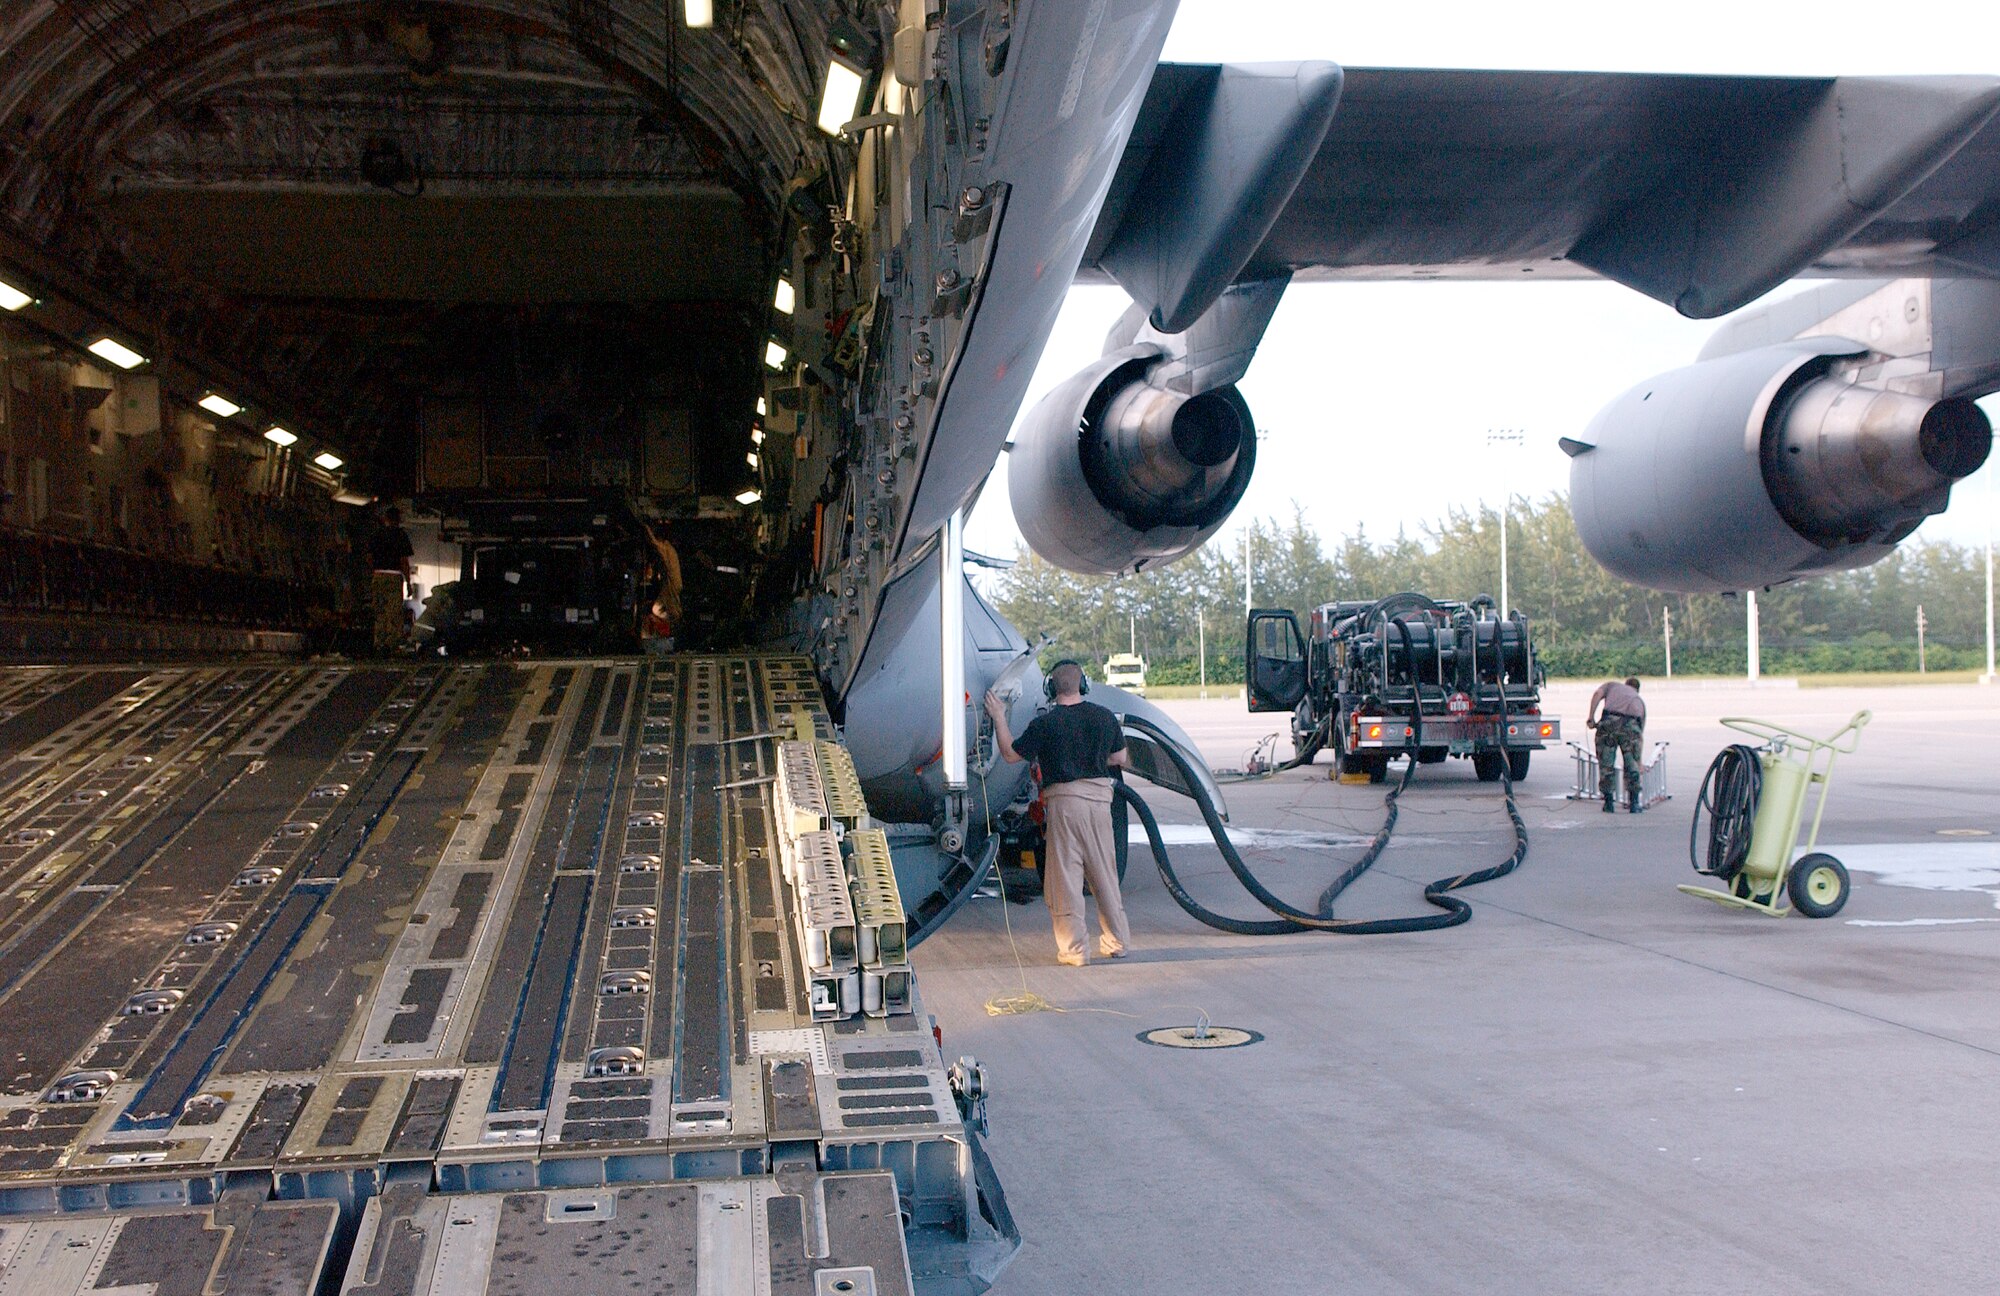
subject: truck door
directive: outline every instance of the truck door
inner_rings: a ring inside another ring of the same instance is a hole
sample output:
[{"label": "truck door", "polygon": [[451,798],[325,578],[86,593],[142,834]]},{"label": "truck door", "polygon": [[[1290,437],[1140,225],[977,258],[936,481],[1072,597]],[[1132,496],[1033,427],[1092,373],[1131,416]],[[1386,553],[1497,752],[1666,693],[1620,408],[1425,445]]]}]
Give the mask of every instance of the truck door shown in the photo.
[{"label": "truck door", "polygon": [[1248,705],[1251,712],[1288,712],[1295,709],[1306,693],[1307,671],[1304,640],[1293,612],[1281,609],[1253,609],[1248,618],[1246,642],[1246,672]]}]

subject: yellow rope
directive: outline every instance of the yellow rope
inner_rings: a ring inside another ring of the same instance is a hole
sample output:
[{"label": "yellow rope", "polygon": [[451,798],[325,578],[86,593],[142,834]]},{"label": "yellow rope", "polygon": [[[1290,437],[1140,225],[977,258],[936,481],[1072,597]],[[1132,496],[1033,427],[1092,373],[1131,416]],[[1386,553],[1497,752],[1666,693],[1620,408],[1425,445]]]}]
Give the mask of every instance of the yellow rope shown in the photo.
[{"label": "yellow rope", "polygon": [[[1023,1015],[1041,1012],[1062,1012],[1067,1010],[1028,988],[1024,962],[1011,927],[1011,904],[1006,895],[1004,881],[1000,880],[999,865],[996,859],[995,878],[999,886],[1004,928],[1021,980],[1022,992],[1016,995],[998,996],[987,1001],[984,1006],[989,1016]],[[985,790],[985,781],[982,776],[982,795]],[[988,809],[990,833],[990,803]]]}]

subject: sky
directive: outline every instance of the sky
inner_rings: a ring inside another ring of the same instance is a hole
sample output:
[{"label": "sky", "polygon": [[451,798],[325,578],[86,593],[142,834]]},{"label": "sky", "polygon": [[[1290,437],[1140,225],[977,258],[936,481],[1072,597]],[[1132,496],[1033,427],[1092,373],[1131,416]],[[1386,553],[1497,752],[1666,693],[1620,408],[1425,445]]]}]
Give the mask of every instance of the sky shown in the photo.
[{"label": "sky", "polygon": [[[1247,519],[1290,518],[1295,504],[1327,540],[1356,531],[1384,540],[1404,528],[1414,537],[1453,508],[1499,507],[1509,495],[1539,498],[1567,487],[1567,462],[1554,443],[1583,429],[1603,404],[1652,375],[1691,363],[1717,322],[1692,321],[1627,289],[1603,282],[1479,283],[1298,284],[1289,289],[1240,388],[1264,434],[1253,484],[1222,535],[1229,536]],[[1885,23],[1883,6],[1832,0],[1803,11],[1785,6],[1694,0],[1621,11],[1601,3],[1338,4],[1325,0],[1183,0],[1164,57],[1184,61],[1283,61],[1323,57],[1348,66],[1445,67],[1801,75],[1987,73],[1999,62],[2000,11],[1987,4],[1911,1]],[[1073,288],[1022,409],[1099,355],[1104,335],[1128,303],[1116,287]],[[1919,536],[1981,546],[2000,519],[1991,463],[1954,490],[1952,508],[1923,525]],[[1020,541],[1007,501],[1004,456],[965,529],[968,548],[1007,556]],[[1490,430],[1524,431],[1517,448],[1489,447]],[[1421,499],[1394,490],[1422,463]],[[2000,424],[2000,399],[1982,402]]]}]

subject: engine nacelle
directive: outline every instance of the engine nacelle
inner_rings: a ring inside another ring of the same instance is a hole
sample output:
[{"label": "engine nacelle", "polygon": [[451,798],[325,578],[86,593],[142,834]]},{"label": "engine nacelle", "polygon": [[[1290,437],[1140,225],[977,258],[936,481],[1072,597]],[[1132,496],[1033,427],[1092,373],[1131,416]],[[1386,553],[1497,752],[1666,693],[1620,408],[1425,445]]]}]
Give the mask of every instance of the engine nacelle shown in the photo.
[{"label": "engine nacelle", "polygon": [[1198,547],[1222,525],[1247,489],[1254,467],[1256,435],[1248,407],[1232,384],[1190,397],[1149,380],[1163,356],[1157,349],[1141,346],[1110,354],[1049,393],[1026,416],[1014,441],[1008,471],[1010,499],[1017,524],[1033,551],[1058,566],[1078,573],[1115,574],[1171,562]]},{"label": "engine nacelle", "polygon": [[1992,426],[1978,406],[1958,397],[1937,400],[1855,385],[1832,371],[1839,359],[1869,350],[1845,339],[1814,337],[1717,358],[1659,376],[1626,392],[1602,411],[1582,438],[1563,442],[1572,457],[1570,503],[1581,538],[1595,559],[1615,576],[1657,589],[1684,592],[1742,591],[1879,561],[1924,520],[1947,507],[1950,485],[1979,468],[1992,446]]}]

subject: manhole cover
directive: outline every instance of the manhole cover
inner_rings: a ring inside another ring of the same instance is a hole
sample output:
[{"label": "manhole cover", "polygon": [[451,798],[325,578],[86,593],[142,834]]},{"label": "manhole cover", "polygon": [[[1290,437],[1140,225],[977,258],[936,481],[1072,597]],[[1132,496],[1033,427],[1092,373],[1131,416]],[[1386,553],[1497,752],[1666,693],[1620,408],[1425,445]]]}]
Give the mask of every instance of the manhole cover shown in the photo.
[{"label": "manhole cover", "polygon": [[1139,1033],[1136,1038],[1141,1042],[1164,1047],[1195,1050],[1236,1048],[1256,1043],[1263,1039],[1261,1033],[1244,1029],[1215,1025],[1199,1026],[1192,1025],[1157,1028]]},{"label": "manhole cover", "polygon": [[1951,837],[1984,837],[1993,835],[1991,830],[1976,828],[1948,828],[1936,830],[1936,835]]}]

